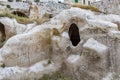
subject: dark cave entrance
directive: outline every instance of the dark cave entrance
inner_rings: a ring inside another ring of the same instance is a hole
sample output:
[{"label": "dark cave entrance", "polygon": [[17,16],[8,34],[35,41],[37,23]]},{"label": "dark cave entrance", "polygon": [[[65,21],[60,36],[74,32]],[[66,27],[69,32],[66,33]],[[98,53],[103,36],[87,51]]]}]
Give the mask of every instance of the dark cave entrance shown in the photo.
[{"label": "dark cave entrance", "polygon": [[68,34],[69,32],[69,36],[73,46],[77,46],[80,41],[79,29],[75,23],[72,23],[70,26],[69,30]]},{"label": "dark cave entrance", "polygon": [[28,18],[28,17],[25,13],[18,11],[13,11],[12,14],[22,17],[24,17]]},{"label": "dark cave entrance", "polygon": [[[0,24],[0,43],[2,43],[5,41],[6,37],[5,31],[5,27],[1,22]],[[2,44],[0,44],[0,45],[1,45]]]}]

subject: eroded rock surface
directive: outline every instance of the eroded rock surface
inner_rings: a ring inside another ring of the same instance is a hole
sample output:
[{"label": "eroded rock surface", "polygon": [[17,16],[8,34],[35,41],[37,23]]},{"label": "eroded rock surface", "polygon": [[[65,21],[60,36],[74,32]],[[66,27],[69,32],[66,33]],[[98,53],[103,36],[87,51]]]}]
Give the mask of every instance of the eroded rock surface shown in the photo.
[{"label": "eroded rock surface", "polygon": [[[100,80],[105,79],[105,76],[110,72],[119,72],[120,68],[119,57],[120,35],[119,28],[120,20],[115,18],[117,17],[115,16],[117,15],[112,15],[112,17],[108,15],[95,15],[95,13],[90,11],[77,8],[70,8],[72,9],[65,10],[50,20],[50,21],[38,26],[26,28],[22,27],[14,30],[18,30],[19,31],[14,33],[21,33],[14,36],[9,39],[8,40],[4,46],[0,49],[0,59],[1,65],[5,63],[6,67],[6,68],[2,68],[3,72],[8,68],[12,68],[10,67],[17,68],[15,66],[19,66],[20,69],[16,69],[17,72],[20,73],[19,70],[23,72],[23,74],[41,74],[41,75],[45,74],[44,72],[43,68],[49,71],[44,71],[51,73],[59,70],[62,68],[63,71],[72,77],[72,80]],[[74,34],[74,30],[69,34],[69,31],[71,24],[75,24],[78,29],[79,32],[78,32]],[[71,42],[70,38],[73,36],[69,36],[72,35],[80,38],[80,42],[75,42],[76,46],[73,45],[74,42]],[[3,80],[7,74],[7,78],[11,78],[11,76],[15,75],[14,72],[10,73],[11,74],[4,73],[4,75],[1,71],[0,75]],[[49,60],[53,63],[49,64],[44,64],[44,67],[40,65],[42,64],[44,60]],[[4,24],[1,20],[0,22],[2,23],[6,26],[4,21]],[[24,69],[28,71],[24,72]],[[120,17],[120,16],[117,16],[119,19]],[[76,36],[75,34],[80,34]],[[55,67],[49,67],[49,66],[53,66]],[[28,67],[29,68],[24,68],[24,67]]]},{"label": "eroded rock surface", "polygon": [[6,39],[8,39],[13,36],[18,34],[22,34],[28,30],[36,26],[36,23],[27,24],[27,25],[22,24],[18,23],[15,19],[11,19],[6,17],[1,17],[0,20],[0,24],[4,26],[5,30],[6,31],[2,30],[2,33],[5,32],[4,34],[6,35]]}]

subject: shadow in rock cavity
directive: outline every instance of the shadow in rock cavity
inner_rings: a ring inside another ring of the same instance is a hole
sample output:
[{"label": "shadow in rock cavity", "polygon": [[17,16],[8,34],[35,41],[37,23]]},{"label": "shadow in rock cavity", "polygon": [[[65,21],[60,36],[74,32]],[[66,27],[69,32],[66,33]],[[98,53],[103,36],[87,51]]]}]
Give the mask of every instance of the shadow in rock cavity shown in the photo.
[{"label": "shadow in rock cavity", "polygon": [[79,29],[75,23],[72,23],[70,26],[69,30],[68,34],[69,32],[69,36],[73,46],[77,46],[80,41]]},{"label": "shadow in rock cavity", "polygon": [[5,28],[5,27],[1,22],[0,25],[0,48],[3,46],[6,39]]}]

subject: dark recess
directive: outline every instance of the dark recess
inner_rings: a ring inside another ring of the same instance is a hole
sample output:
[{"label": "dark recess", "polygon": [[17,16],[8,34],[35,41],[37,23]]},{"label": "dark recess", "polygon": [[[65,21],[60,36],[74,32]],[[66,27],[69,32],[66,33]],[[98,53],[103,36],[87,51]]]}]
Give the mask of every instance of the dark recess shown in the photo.
[{"label": "dark recess", "polygon": [[20,17],[24,17],[28,18],[28,17],[25,13],[18,11],[14,11],[11,13]]},{"label": "dark recess", "polygon": [[76,24],[74,23],[73,22],[70,26],[69,31],[69,36],[71,41],[73,45],[73,46],[77,46],[80,41],[80,39],[79,30]]}]

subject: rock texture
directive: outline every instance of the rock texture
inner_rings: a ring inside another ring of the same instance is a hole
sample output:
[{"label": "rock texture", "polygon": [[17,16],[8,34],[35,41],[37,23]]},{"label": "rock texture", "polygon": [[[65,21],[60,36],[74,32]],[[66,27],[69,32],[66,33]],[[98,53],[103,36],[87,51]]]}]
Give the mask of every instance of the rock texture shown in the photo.
[{"label": "rock texture", "polygon": [[97,6],[100,10],[101,11],[106,13],[107,14],[111,14],[109,13],[114,14],[120,15],[119,9],[120,11],[120,4],[119,6],[120,1],[118,0],[102,0],[97,2],[92,3],[92,5]]},{"label": "rock texture", "polygon": [[[24,75],[27,74],[37,74],[42,75],[38,77],[40,78],[44,73],[48,72],[51,73],[60,70],[64,71],[66,73],[71,76],[72,80],[104,80],[107,78],[104,76],[108,76],[110,72],[114,72],[116,73],[120,71],[120,64],[119,60],[120,60],[119,56],[120,36],[119,28],[120,20],[119,21],[120,16],[112,15],[113,16],[107,15],[97,15],[94,13],[90,11],[77,8],[70,8],[72,9],[65,10],[56,16],[51,19],[50,21],[40,25],[36,26],[37,27],[22,28],[21,34],[18,34],[14,36],[7,40],[6,44],[0,49],[0,61],[1,65],[5,64],[6,68],[1,68],[0,75],[3,80],[7,75],[7,78],[11,78],[11,76],[16,75],[15,72],[22,73],[19,71],[22,71]],[[78,27],[80,42],[75,46],[74,47],[71,41],[70,38],[72,34],[76,33],[69,30],[73,23]],[[11,69],[11,67],[16,69],[12,72],[9,71],[5,72],[6,69]],[[47,64],[47,60],[52,62],[51,64]],[[14,67],[19,65],[19,68]],[[3,20],[0,20],[1,24]],[[43,61],[45,61],[45,64],[43,64]],[[119,18],[117,19],[116,20],[116,16]],[[24,67],[28,67],[29,68],[24,68]],[[21,29],[17,29],[15,30],[19,30]]]},{"label": "rock texture", "polygon": [[[46,13],[53,14],[53,16],[55,16],[61,12],[62,11],[66,9],[69,9],[70,7],[70,5],[64,3],[60,3],[49,1],[51,2],[42,2],[38,3],[37,7],[39,8],[38,11],[39,17],[42,18],[42,16]],[[29,3],[17,2],[5,2],[2,4],[6,5],[10,5],[13,10],[17,10],[21,11],[19,10],[26,12],[26,13],[24,14],[29,13],[29,8],[30,4]],[[2,11],[2,7],[1,5],[1,9]]]},{"label": "rock texture", "polygon": [[49,2],[42,2],[44,3],[40,3],[38,4],[39,8],[39,15],[40,19],[43,15],[44,16],[45,12],[46,13],[52,14],[52,16],[56,16],[58,14],[62,11],[66,9],[69,9],[70,7],[70,5],[68,4],[63,3]]},{"label": "rock texture", "polygon": [[33,3],[31,3],[29,7],[29,15],[30,13],[29,18],[32,20],[34,20],[38,18],[38,8],[37,4]]},{"label": "rock texture", "polygon": [[0,19],[0,23],[3,24],[3,25],[5,29],[6,40],[15,35],[24,33],[26,31],[30,29],[28,28],[31,28],[37,25],[35,24],[37,23],[28,24],[26,25],[18,23],[15,19],[11,19],[6,17],[1,17]]}]

